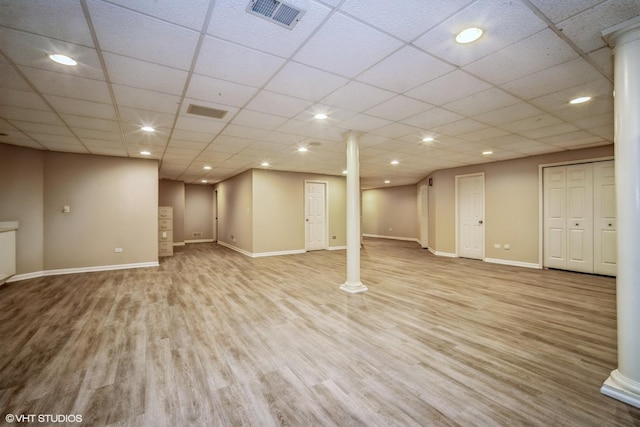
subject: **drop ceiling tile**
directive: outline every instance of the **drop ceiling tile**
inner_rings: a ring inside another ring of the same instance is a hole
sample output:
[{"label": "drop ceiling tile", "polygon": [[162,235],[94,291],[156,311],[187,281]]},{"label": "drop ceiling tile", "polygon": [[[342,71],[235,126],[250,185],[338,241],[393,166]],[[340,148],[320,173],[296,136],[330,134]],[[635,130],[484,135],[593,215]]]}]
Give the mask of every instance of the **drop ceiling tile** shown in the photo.
[{"label": "drop ceiling tile", "polygon": [[420,129],[415,127],[400,123],[391,123],[391,124],[384,126],[371,131],[371,133],[378,135],[384,136],[390,138],[398,138],[406,135],[418,133]]},{"label": "drop ceiling tile", "polygon": [[475,77],[461,70],[456,70],[409,91],[405,95],[412,97],[437,106],[441,106],[445,104],[474,94],[490,88],[491,85],[478,79]]},{"label": "drop ceiling tile", "polygon": [[128,123],[138,125],[139,127],[146,126],[150,126],[154,128],[170,128],[173,126],[175,115],[173,114],[162,113],[120,106],[119,110],[120,118],[123,123]]},{"label": "drop ceiling tile", "polygon": [[531,156],[557,152],[559,151],[558,147],[552,145],[544,144],[539,144],[539,145],[532,147],[521,148],[519,151],[520,153]]},{"label": "drop ceiling tile", "polygon": [[453,66],[431,56],[412,46],[406,46],[384,59],[357,77],[357,80],[398,93],[402,93],[418,86],[454,70]]},{"label": "drop ceiling tile", "polygon": [[415,115],[409,118],[402,120],[403,123],[418,127],[425,129],[432,129],[436,127],[462,119],[464,116],[441,108],[434,108]]},{"label": "drop ceiling tile", "polygon": [[340,108],[350,110],[356,112],[360,112],[368,109],[393,97],[394,93],[368,85],[354,81],[352,81],[331,94],[322,101],[323,103]]},{"label": "drop ceiling tile", "polygon": [[597,127],[589,128],[589,132],[606,140],[606,141],[613,142],[614,140],[614,125],[612,124],[610,125]]},{"label": "drop ceiling tile", "polygon": [[210,132],[197,132],[192,130],[180,129],[175,128],[172,136],[172,140],[178,140],[191,141],[197,143],[207,143],[211,142],[213,138]]},{"label": "drop ceiling tile", "polygon": [[74,0],[61,0],[53,2],[44,1],[40,2],[2,1],[2,13],[0,13],[0,26],[18,29],[24,31],[74,43],[86,46],[93,46],[93,41],[87,25],[81,4]]},{"label": "drop ceiling tile", "polygon": [[175,114],[177,110],[179,101],[179,97],[174,95],[164,94],[152,91],[113,84],[112,86],[115,97],[117,101],[118,105],[139,109],[169,114]]},{"label": "drop ceiling tile", "polygon": [[247,109],[260,112],[272,114],[285,117],[292,117],[297,115],[312,105],[312,101],[307,101],[302,99],[276,93],[270,91],[262,90],[246,105]]},{"label": "drop ceiling tile", "polygon": [[325,19],[330,12],[329,8],[314,1],[305,2],[306,12],[292,31],[287,29],[245,11],[249,1],[236,1],[234,2],[217,2],[208,28],[207,33],[225,40],[233,40],[239,44],[285,58],[291,56],[317,28]]},{"label": "drop ceiling tile", "polygon": [[410,98],[400,95],[398,95],[366,111],[366,114],[394,121],[399,121],[415,115],[419,113],[433,108],[432,105]]},{"label": "drop ceiling tile", "polygon": [[95,118],[90,118],[81,116],[66,114],[62,114],[61,116],[68,126],[72,128],[92,129],[99,130],[114,132],[118,133],[121,130],[116,120],[107,120]]},{"label": "drop ceiling tile", "polygon": [[[344,15],[337,13],[332,16],[301,48],[294,57],[296,61],[314,67],[351,78],[359,74],[385,57],[401,47],[402,43],[391,37]],[[373,45],[376,49],[370,49]],[[340,49],[335,48],[340,45]]]},{"label": "drop ceiling tile", "polygon": [[560,2],[556,0],[531,0],[532,3],[547,17],[553,22],[557,23],[582,12],[602,2],[604,0],[564,0]]},{"label": "drop ceiling tile", "polygon": [[519,120],[513,121],[500,125],[500,127],[515,133],[520,133],[536,129],[554,125],[561,124],[561,120],[548,114],[542,114],[540,115],[534,116]]},{"label": "drop ceiling tile", "polygon": [[527,131],[521,132],[521,135],[531,139],[542,140],[540,139],[552,136],[565,134],[580,130],[576,127],[568,123],[562,123],[554,125],[545,127],[537,128]]},{"label": "drop ceiling tile", "polygon": [[237,107],[242,107],[259,91],[255,88],[200,75],[193,74],[186,95],[187,97],[208,102]]},{"label": "drop ceiling tile", "polygon": [[284,123],[287,119],[283,117],[244,109],[237,114],[232,121],[233,125],[245,126],[268,130],[270,131],[275,129]]},{"label": "drop ceiling tile", "polygon": [[102,103],[76,99],[52,95],[43,95],[47,100],[55,109],[59,113],[65,113],[88,117],[92,117],[106,119],[115,119],[116,115],[113,105],[110,103]]},{"label": "drop ceiling tile", "polygon": [[89,9],[96,33],[100,41],[100,46],[103,51],[110,52],[154,63],[185,70],[190,69],[195,50],[199,37],[199,33],[195,31],[159,20],[133,11],[97,0],[88,0]]},{"label": "drop ceiling tile", "polygon": [[[608,0],[597,5],[567,19],[557,24],[558,28],[567,36],[583,51],[589,53],[607,45],[602,37],[601,31],[619,23],[640,15],[640,3],[636,0]],[[592,31],[595,27],[599,31]]]},{"label": "drop ceiling tile", "polygon": [[42,70],[28,67],[21,67],[22,71],[33,84],[41,93],[91,101],[95,102],[110,103],[111,99],[109,93],[106,82],[102,81],[49,71]]},{"label": "drop ceiling tile", "polygon": [[337,126],[345,130],[354,130],[360,132],[369,132],[375,129],[391,124],[392,122],[387,120],[363,114],[359,114],[349,119],[339,123]]},{"label": "drop ceiling tile", "polygon": [[[0,49],[16,64],[30,67],[100,80],[104,80],[104,76],[100,62],[94,48],[71,43],[46,37],[0,27]],[[59,64],[49,59],[49,54],[64,54],[76,60],[78,64],[72,67]]]},{"label": "drop ceiling tile", "polygon": [[599,114],[599,115],[582,118],[573,122],[573,124],[580,128],[591,129],[592,127],[609,126],[613,125],[614,116],[610,113]]},{"label": "drop ceiling tile", "polygon": [[182,0],[178,2],[167,0],[162,1],[154,0],[136,0],[134,3],[129,0],[111,0],[111,3],[119,4],[121,6],[129,8],[145,14],[199,31],[203,28],[204,21],[210,1],[208,0]]},{"label": "drop ceiling tile", "polygon": [[21,121],[46,124],[51,125],[62,126],[64,125],[57,115],[50,111],[28,109],[19,107],[0,106],[0,117],[10,122],[17,121]]},{"label": "drop ceiling tile", "polygon": [[501,87],[506,90],[525,99],[531,99],[576,86],[585,83],[601,79],[602,75],[584,60],[581,57],[532,74],[505,84]]},{"label": "drop ceiling tile", "polygon": [[488,140],[492,140],[499,137],[505,136],[509,134],[509,132],[498,128],[491,127],[480,130],[473,131],[469,133],[461,134],[457,135],[458,137],[467,141],[476,142]]},{"label": "drop ceiling tile", "polygon": [[497,88],[491,88],[484,91],[477,93],[456,101],[443,105],[443,108],[460,114],[466,116],[473,116],[481,114],[511,105],[518,103],[518,99]]},{"label": "drop ceiling tile", "polygon": [[288,62],[273,78],[268,84],[266,88],[272,91],[288,95],[313,101],[318,101],[348,82],[348,79],[341,76],[293,62]]},{"label": "drop ceiling tile", "polygon": [[[270,132],[265,129],[234,124],[232,123],[225,127],[223,131],[221,132],[221,136],[241,138],[257,140],[261,139],[264,136]],[[215,143],[220,139],[219,135],[214,142]]]},{"label": "drop ceiling tile", "polygon": [[[286,61],[282,58],[213,37],[207,36],[203,41],[194,72],[203,75],[254,87],[262,87]],[[223,62],[219,58],[224,58]]]},{"label": "drop ceiling tile", "polygon": [[222,130],[226,124],[225,123],[213,118],[200,118],[196,116],[192,116],[180,115],[175,125],[176,129],[186,130],[201,133],[208,133],[210,136],[210,140]]},{"label": "drop ceiling tile", "polygon": [[465,66],[464,70],[487,81],[497,84],[504,83],[562,63],[578,57],[576,52],[550,29],[545,29],[522,40],[512,45],[493,53]]},{"label": "drop ceiling tile", "polygon": [[463,119],[433,128],[433,131],[439,134],[443,134],[451,136],[456,136],[469,133],[469,132],[482,130],[488,127],[484,124],[479,122],[471,119]]},{"label": "drop ceiling tile", "polygon": [[183,91],[188,73],[182,70],[155,64],[105,52],[103,55],[111,82],[117,84],[143,89],[151,90],[176,95],[181,95]]},{"label": "drop ceiling tile", "polygon": [[[529,102],[534,105],[545,111],[550,112],[567,109],[581,111],[588,107],[593,101],[604,100],[612,103],[613,84],[604,78],[599,78],[601,79],[575,86],[546,95],[532,99]],[[570,100],[580,96],[591,96],[593,99],[587,103],[574,105],[569,104]]]},{"label": "drop ceiling tile", "polygon": [[171,150],[188,150],[200,152],[204,150],[208,145],[209,141],[205,142],[200,142],[189,140],[175,139],[177,138],[172,137],[169,143],[167,149],[167,153]]},{"label": "drop ceiling tile", "polygon": [[118,131],[109,131],[92,129],[80,128],[73,128],[73,132],[82,140],[87,139],[107,141],[111,141],[122,142],[122,134]]},{"label": "drop ceiling tile", "polygon": [[121,147],[112,147],[106,146],[101,143],[94,144],[90,144],[85,142],[85,145],[91,154],[98,155],[102,155],[122,157],[127,157],[127,153],[125,149]]},{"label": "drop ceiling tile", "polygon": [[47,143],[47,148],[52,151],[72,153],[88,153],[88,150],[84,146],[79,143],[75,144],[70,144],[54,142]]},{"label": "drop ceiling tile", "polygon": [[[465,65],[527,37],[545,28],[546,24],[522,3],[508,0],[479,0],[457,13],[428,32],[414,42],[417,46],[439,58],[459,66]],[[457,44],[454,39],[457,33],[471,26],[483,28],[485,32],[479,41],[465,45]]]},{"label": "drop ceiling tile", "polygon": [[569,133],[548,137],[540,139],[541,142],[548,144],[552,144],[559,147],[563,147],[568,148],[598,142],[602,142],[603,139],[585,131],[576,131]]},{"label": "drop ceiling tile", "polygon": [[[0,88],[8,88],[16,90],[27,91],[31,91],[31,88],[28,84],[18,73],[11,65],[5,62],[0,62]],[[0,56],[0,60],[4,57]]]},{"label": "drop ceiling tile", "polygon": [[509,106],[474,116],[474,119],[495,126],[515,121],[542,114],[543,111],[525,102],[520,102]]},{"label": "drop ceiling tile", "polygon": [[51,144],[67,144],[71,145],[75,144],[79,144],[79,140],[69,132],[65,133],[65,129],[54,129],[51,127],[40,127],[31,129],[27,128],[24,131],[28,136],[39,142],[47,147]]},{"label": "drop ceiling tile", "polygon": [[[608,112],[613,120],[614,112],[614,101],[610,98],[603,98],[601,99],[595,99],[585,104],[568,107],[555,111],[553,114],[561,119],[572,122],[587,117],[595,117]],[[576,108],[570,108],[572,107],[578,107]]]},{"label": "drop ceiling tile", "polygon": [[588,54],[591,60],[593,60],[599,69],[609,80],[613,81],[613,56],[612,51],[608,46],[594,51]]},{"label": "drop ceiling tile", "polygon": [[341,10],[358,18],[386,32],[406,41],[412,40],[428,29],[438,24],[442,16],[449,16],[455,13],[472,2],[472,0],[431,0],[427,2],[423,0],[407,0],[402,2],[401,7],[395,2],[390,2],[386,0],[348,0],[341,6]]},{"label": "drop ceiling tile", "polygon": [[48,105],[43,101],[41,97],[32,91],[15,90],[13,89],[6,88],[2,90],[2,95],[0,98],[0,105],[22,108],[33,110],[38,110],[49,111],[50,109]]}]

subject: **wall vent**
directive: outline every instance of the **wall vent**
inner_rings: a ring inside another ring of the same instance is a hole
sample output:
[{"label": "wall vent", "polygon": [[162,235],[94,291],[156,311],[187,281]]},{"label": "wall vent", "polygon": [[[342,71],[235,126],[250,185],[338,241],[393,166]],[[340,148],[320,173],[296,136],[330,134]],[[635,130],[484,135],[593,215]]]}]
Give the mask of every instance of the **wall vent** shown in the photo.
[{"label": "wall vent", "polygon": [[250,13],[259,16],[285,28],[292,29],[298,22],[301,19],[305,12],[288,3],[276,0],[250,0],[246,10]]},{"label": "wall vent", "polygon": [[228,111],[212,108],[190,104],[187,110],[187,113],[197,115],[203,116],[220,119],[226,115]]}]

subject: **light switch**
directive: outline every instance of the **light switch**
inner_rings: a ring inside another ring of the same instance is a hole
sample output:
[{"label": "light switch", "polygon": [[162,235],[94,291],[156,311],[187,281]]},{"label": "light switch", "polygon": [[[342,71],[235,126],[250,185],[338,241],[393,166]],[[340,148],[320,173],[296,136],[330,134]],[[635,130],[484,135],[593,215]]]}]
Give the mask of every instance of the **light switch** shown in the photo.
[{"label": "light switch", "polygon": [[162,232],[162,237],[165,238],[167,238],[167,232],[165,231]]},{"label": "light switch", "polygon": [[70,213],[70,206],[66,205],[64,206],[63,207],[63,213]]}]

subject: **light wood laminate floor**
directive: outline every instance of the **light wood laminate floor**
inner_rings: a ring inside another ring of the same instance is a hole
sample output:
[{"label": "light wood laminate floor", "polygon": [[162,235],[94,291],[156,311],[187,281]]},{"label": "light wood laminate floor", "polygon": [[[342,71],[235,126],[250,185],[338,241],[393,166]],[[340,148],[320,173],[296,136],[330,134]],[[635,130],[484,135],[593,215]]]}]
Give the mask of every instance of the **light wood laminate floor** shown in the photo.
[{"label": "light wood laminate floor", "polygon": [[615,279],[560,271],[546,271],[497,265],[471,260],[436,257],[412,242],[366,239],[362,255],[362,279],[370,291],[352,296],[339,290],[346,277],[344,251],[320,251],[297,255],[253,259],[212,243],[176,247],[175,256],[161,259],[161,267],[45,277],[0,286],[0,424],[7,414],[82,414],[83,425],[178,426],[303,426],[393,426],[416,425],[443,426],[640,426],[640,410],[600,394],[599,387],[616,366]]}]

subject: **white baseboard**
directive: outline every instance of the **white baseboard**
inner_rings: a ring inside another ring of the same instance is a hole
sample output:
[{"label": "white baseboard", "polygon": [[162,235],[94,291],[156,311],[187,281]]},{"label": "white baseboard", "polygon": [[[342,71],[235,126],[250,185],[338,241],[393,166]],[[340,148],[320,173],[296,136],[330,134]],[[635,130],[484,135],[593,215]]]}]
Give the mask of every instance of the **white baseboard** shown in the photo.
[{"label": "white baseboard", "polygon": [[234,246],[226,242],[218,240],[218,244],[240,253],[247,256],[251,257],[252,253],[242,249]]},{"label": "white baseboard", "polygon": [[174,247],[181,246],[185,246],[185,242],[174,242],[173,245]]},{"label": "white baseboard", "polygon": [[407,241],[419,242],[417,238],[412,238],[402,237],[383,235],[367,234],[363,234],[364,237],[379,238]]},{"label": "white baseboard", "polygon": [[214,242],[214,239],[195,239],[193,240],[185,240],[184,244],[201,243],[210,243]]},{"label": "white baseboard", "polygon": [[488,258],[485,258],[484,261],[490,263],[513,266],[529,268],[540,269],[543,267],[540,264],[509,260]]},{"label": "white baseboard", "polygon": [[274,256],[287,255],[299,254],[306,253],[306,250],[302,249],[297,249],[299,250],[280,251],[268,252],[254,253],[250,255],[255,258],[260,257]]},{"label": "white baseboard", "polygon": [[85,267],[61,269],[48,270],[15,275],[10,278],[6,283],[47,276],[92,272],[105,271],[139,268],[158,267],[160,262],[154,261],[152,262],[136,263],[112,265],[108,265]]},{"label": "white baseboard", "polygon": [[449,257],[453,258],[457,258],[458,256],[454,253],[450,253],[437,251],[431,248],[428,248],[428,251],[437,256]]},{"label": "white baseboard", "polygon": [[326,249],[328,250],[346,250],[347,248],[346,244],[345,246],[331,246]]}]

